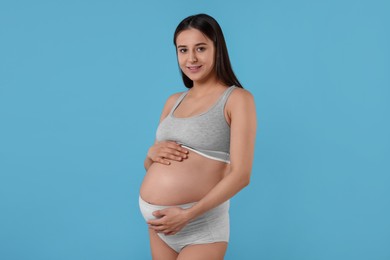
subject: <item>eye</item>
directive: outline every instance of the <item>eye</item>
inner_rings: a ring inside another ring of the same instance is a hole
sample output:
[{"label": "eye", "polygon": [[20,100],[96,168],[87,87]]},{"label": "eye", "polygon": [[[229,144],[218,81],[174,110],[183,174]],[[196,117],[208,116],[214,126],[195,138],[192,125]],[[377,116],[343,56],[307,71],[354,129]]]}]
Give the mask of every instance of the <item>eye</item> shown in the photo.
[{"label": "eye", "polygon": [[187,52],[187,49],[185,48],[181,48],[178,50],[180,53],[184,53]]},{"label": "eye", "polygon": [[198,52],[202,52],[207,49],[204,47],[198,47],[197,50]]}]

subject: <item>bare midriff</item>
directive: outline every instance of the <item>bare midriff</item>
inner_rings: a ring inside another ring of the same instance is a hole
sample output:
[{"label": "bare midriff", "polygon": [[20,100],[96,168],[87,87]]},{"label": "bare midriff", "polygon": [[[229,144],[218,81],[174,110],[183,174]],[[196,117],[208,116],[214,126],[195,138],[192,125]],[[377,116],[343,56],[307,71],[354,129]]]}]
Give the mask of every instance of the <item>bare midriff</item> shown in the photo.
[{"label": "bare midriff", "polygon": [[198,201],[202,198],[222,180],[229,170],[229,164],[215,160],[207,158],[189,150],[188,158],[181,161],[170,161],[171,165],[166,165],[159,163],[153,163],[149,168],[145,176],[140,189],[140,195],[142,199],[151,204],[158,205],[179,205]]}]

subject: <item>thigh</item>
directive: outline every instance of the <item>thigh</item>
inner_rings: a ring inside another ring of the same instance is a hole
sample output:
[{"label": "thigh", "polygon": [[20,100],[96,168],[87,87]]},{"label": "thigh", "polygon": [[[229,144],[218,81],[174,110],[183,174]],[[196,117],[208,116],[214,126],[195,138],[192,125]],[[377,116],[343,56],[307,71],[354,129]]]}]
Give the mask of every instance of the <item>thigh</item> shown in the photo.
[{"label": "thigh", "polygon": [[154,230],[150,229],[149,228],[150,245],[151,249],[152,257],[153,260],[176,260],[178,255],[178,253],[171,248],[163,241],[161,239]]},{"label": "thigh", "polygon": [[177,260],[223,260],[226,252],[227,246],[227,242],[214,242],[216,243],[200,244],[187,246],[182,249],[178,256]]}]

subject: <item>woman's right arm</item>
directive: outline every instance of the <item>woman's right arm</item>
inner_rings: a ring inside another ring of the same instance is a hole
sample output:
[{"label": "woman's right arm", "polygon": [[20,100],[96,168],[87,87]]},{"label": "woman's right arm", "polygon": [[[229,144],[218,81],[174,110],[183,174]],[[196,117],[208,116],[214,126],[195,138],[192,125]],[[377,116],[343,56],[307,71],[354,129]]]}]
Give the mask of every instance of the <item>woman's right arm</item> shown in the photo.
[{"label": "woman's right arm", "polygon": [[[166,165],[170,165],[170,160],[181,161],[186,158],[189,151],[183,148],[175,142],[171,141],[165,141],[157,142],[157,139],[154,144],[149,149],[146,157],[144,161],[144,166],[147,171],[153,163],[160,163]],[[163,109],[162,113],[160,117],[160,123],[169,114],[175,103],[175,102],[181,93],[177,93],[170,96],[166,102]]]}]

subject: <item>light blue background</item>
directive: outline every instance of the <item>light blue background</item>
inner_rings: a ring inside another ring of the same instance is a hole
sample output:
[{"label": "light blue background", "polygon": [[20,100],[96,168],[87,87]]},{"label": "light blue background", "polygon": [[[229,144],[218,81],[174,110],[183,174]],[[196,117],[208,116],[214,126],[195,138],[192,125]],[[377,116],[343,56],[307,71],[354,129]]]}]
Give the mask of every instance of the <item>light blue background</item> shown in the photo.
[{"label": "light blue background", "polygon": [[138,190],[144,175],[143,158],[152,142],[163,104],[171,93],[185,90],[179,74],[172,37],[176,25],[187,15],[204,12],[216,17],[224,31],[234,69],[243,84],[255,97],[258,115],[258,134],[251,184],[231,201],[231,240],[226,259],[307,260],[390,259],[390,124],[389,120],[390,80],[390,1],[345,1],[285,1],[106,1],[0,1],[0,259],[9,260],[150,259],[146,227],[137,207]]}]

